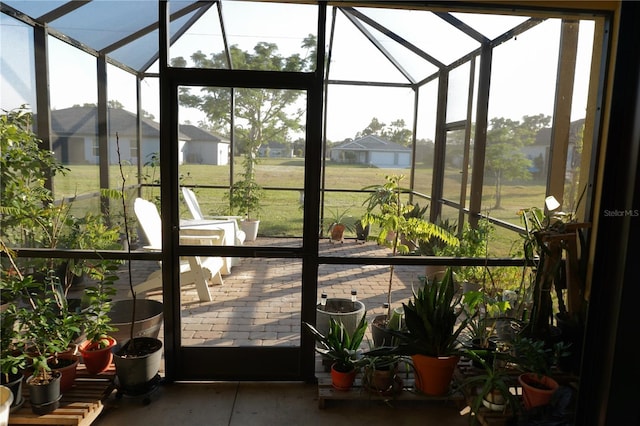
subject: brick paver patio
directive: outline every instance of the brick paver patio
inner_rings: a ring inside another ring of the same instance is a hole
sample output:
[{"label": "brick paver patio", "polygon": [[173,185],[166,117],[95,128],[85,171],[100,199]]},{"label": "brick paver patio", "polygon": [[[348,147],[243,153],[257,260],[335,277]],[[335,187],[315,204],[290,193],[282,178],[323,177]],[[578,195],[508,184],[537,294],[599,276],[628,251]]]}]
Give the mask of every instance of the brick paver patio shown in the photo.
[{"label": "brick paver patio", "polygon": [[[182,345],[231,346],[299,346],[302,261],[297,259],[243,258],[239,264],[233,267],[231,274],[223,277],[224,285],[210,285],[212,302],[200,302],[194,287],[184,286],[181,292],[182,316]],[[358,299],[365,304],[368,320],[384,312],[390,267],[377,265],[321,265],[319,272],[319,296],[323,291],[330,297],[350,298],[351,289],[357,290]],[[333,244],[324,238],[320,243],[322,253],[338,256],[352,256],[356,253],[364,253],[368,256],[388,257],[391,251],[372,242],[362,244],[350,239],[341,244]],[[392,305],[399,306],[410,298],[412,285],[424,271],[424,266],[396,266],[392,292]],[[144,281],[149,274],[158,268],[157,262],[132,261],[134,284]],[[116,299],[128,298],[127,267],[122,267]],[[138,296],[158,300],[163,299],[159,288]],[[278,244],[270,240],[269,245]]]}]

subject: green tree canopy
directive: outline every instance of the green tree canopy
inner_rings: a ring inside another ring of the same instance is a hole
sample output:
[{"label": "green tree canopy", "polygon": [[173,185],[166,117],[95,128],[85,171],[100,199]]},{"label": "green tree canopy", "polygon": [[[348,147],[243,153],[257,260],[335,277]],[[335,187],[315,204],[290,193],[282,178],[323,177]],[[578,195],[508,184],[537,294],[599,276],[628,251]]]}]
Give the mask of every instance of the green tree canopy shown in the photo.
[{"label": "green tree canopy", "polygon": [[406,128],[406,122],[402,119],[398,119],[394,121],[389,125],[381,122],[374,116],[368,126],[360,132],[356,133],[356,138],[358,138],[370,135],[377,135],[392,142],[405,146],[409,146],[412,141],[413,132]]},{"label": "green tree canopy", "polygon": [[522,122],[504,118],[494,118],[490,120],[490,127],[487,133],[487,143],[485,161],[485,172],[493,175],[495,188],[495,203],[494,208],[501,208],[501,191],[503,182],[518,179],[527,180],[532,178],[529,170],[533,162],[527,158],[522,148],[535,142],[536,135],[543,128],[548,127],[551,117],[540,114],[532,116],[524,116]]},{"label": "green tree canopy", "polygon": [[[235,95],[235,141],[238,152],[254,155],[261,144],[271,141],[289,142],[290,132],[300,130],[304,125],[299,122],[305,111],[292,107],[304,92],[293,90],[241,88],[204,87],[196,94],[189,88],[180,88],[179,100],[181,105],[198,109],[205,113],[208,122],[206,127],[226,136],[230,135],[231,116],[230,109],[232,95]],[[281,71],[306,71],[315,66],[315,36],[310,35],[302,42],[302,47],[308,49],[309,55],[304,58],[297,53],[284,58],[278,51],[278,45],[259,41],[251,52],[241,50],[236,44],[229,48],[231,65],[225,52],[214,53],[208,56],[198,50],[190,56],[194,66],[200,68]],[[173,66],[186,66],[186,60],[180,56],[172,61]]]}]

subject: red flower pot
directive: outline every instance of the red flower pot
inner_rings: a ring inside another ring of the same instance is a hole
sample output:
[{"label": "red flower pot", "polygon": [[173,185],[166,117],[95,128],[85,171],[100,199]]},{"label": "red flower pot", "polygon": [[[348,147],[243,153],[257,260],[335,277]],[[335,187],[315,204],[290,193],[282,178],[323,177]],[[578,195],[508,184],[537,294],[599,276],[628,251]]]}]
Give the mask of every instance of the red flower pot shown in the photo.
[{"label": "red flower pot", "polygon": [[52,369],[61,373],[60,390],[63,393],[71,389],[75,381],[77,369],[79,363],[80,357],[69,353],[63,353],[57,355],[58,365],[54,364],[52,359],[47,362]]},{"label": "red flower pot", "polygon": [[113,355],[111,349],[116,344],[116,340],[114,338],[109,337],[105,338],[109,341],[109,345],[101,349],[98,343],[87,340],[79,346],[79,350],[88,373],[93,374],[98,374],[107,370],[113,361]]},{"label": "red flower pot", "polygon": [[354,367],[349,371],[345,372],[341,371],[335,369],[336,364],[333,364],[331,368],[331,374],[332,384],[335,389],[340,390],[349,390],[353,385],[356,375],[356,371]]},{"label": "red flower pot", "polygon": [[432,357],[418,354],[412,356],[412,360],[415,370],[416,375],[415,380],[416,388],[426,395],[437,396],[446,395],[449,391],[451,382],[455,368],[459,362],[460,356],[438,357]]},{"label": "red flower pot", "polygon": [[550,401],[553,394],[560,385],[555,380],[547,376],[534,374],[535,373],[524,373],[517,378],[522,388],[522,392],[524,404],[527,410],[536,407],[547,405]]}]

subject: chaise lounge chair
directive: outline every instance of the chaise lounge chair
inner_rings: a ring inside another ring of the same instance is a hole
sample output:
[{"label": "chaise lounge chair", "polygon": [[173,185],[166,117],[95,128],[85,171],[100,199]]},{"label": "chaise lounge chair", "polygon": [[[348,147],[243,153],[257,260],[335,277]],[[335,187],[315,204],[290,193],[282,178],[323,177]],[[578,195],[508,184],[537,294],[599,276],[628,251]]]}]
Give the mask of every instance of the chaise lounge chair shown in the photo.
[{"label": "chaise lounge chair", "polygon": [[[223,284],[221,273],[224,263],[222,257],[212,257],[190,256],[180,260],[180,286],[194,282],[200,301],[212,301],[209,290],[208,284]],[[161,228],[161,218],[157,208],[154,204],[141,198],[137,198],[134,202],[134,211],[148,244],[145,249],[160,251],[162,247]],[[224,237],[224,231],[213,229],[180,229],[180,242],[184,244],[197,245],[218,245]],[[161,269],[150,274],[146,281],[134,287],[134,291],[141,292],[162,287],[162,276]]]}]

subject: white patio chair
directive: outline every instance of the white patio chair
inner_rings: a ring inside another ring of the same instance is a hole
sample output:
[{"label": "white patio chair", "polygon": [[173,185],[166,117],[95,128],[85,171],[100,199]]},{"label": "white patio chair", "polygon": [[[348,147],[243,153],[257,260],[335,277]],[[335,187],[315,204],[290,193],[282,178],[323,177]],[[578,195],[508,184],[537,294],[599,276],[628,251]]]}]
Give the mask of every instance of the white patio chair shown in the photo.
[{"label": "white patio chair", "polygon": [[235,245],[243,245],[246,238],[246,233],[240,229],[237,220],[242,216],[205,216],[202,212],[195,193],[190,188],[182,187],[182,194],[189,210],[194,219],[199,220],[233,220],[235,223]]},{"label": "white patio chair", "polygon": [[[180,260],[180,285],[194,283],[197,290],[200,301],[212,301],[209,290],[208,284],[223,284],[221,272],[224,263],[222,257],[210,257],[190,256]],[[144,249],[155,250],[161,250],[162,245],[161,230],[161,218],[157,208],[154,204],[141,198],[137,198],[134,202],[134,210],[138,221],[147,240],[148,244]],[[185,244],[198,245],[208,245],[219,244],[224,237],[224,231],[212,229],[190,229],[180,231],[180,242]],[[146,281],[133,287],[135,292],[142,292],[162,286],[162,278],[161,269],[150,274]]]}]

